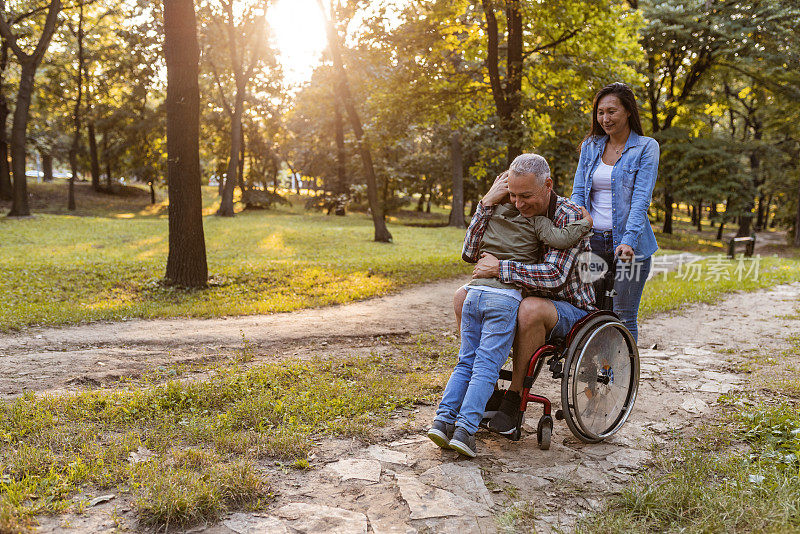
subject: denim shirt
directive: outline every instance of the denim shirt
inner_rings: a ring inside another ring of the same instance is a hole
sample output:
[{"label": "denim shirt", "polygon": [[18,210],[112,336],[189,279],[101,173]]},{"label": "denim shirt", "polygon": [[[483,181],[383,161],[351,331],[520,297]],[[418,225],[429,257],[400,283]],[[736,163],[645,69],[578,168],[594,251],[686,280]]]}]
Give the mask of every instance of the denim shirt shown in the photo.
[{"label": "denim shirt", "polygon": [[[639,260],[650,257],[658,248],[647,214],[657,176],[660,150],[657,141],[649,137],[641,136],[631,131],[620,158],[613,167],[611,176],[612,188],[612,234],[614,249],[621,244],[628,244],[632,249]],[[589,210],[593,175],[600,162],[608,139],[608,135],[600,137],[591,137],[583,143],[573,185],[572,202]]]}]

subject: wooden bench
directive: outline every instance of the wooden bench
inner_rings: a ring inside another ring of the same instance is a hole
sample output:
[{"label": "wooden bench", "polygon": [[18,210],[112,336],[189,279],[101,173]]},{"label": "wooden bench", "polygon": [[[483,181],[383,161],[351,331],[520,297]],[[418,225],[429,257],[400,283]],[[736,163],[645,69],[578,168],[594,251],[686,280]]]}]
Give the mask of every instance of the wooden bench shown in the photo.
[{"label": "wooden bench", "polygon": [[754,252],[755,240],[755,233],[748,237],[735,237],[730,240],[728,250],[728,257],[732,259],[735,257],[736,249],[737,245],[744,245],[744,255],[751,258]]}]

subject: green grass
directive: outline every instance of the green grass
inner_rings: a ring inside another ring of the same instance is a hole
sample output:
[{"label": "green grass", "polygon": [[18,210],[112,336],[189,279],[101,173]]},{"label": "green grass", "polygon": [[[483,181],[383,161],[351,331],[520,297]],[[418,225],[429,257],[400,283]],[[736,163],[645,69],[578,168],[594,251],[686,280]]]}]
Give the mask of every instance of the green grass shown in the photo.
[{"label": "green grass", "polygon": [[759,260],[757,277],[749,269],[754,265],[748,260],[744,263],[745,267],[741,274],[736,271],[740,264],[738,260],[733,261],[722,258],[721,263],[717,256],[710,259],[700,261],[699,279],[695,279],[697,271],[674,271],[667,274],[666,278],[661,274],[656,274],[645,286],[640,309],[640,317],[645,318],[655,314],[678,308],[684,304],[701,302],[708,303],[716,302],[722,295],[735,291],[753,291],[779,284],[793,282],[800,279],[800,258],[788,258],[763,257]]},{"label": "green grass", "polygon": [[[415,344],[397,347],[390,359],[386,355],[331,360],[291,361],[245,368],[238,360],[209,369],[210,378],[202,381],[174,380],[163,383],[133,382],[120,390],[83,392],[72,395],[50,396],[28,395],[0,406],[0,530],[6,532],[15,524],[28,525],[38,514],[57,514],[76,507],[72,497],[81,491],[111,492],[130,496],[141,521],[155,525],[188,525],[218,518],[228,510],[239,508],[261,509],[270,499],[269,485],[260,466],[286,461],[288,466],[301,470],[311,468],[306,456],[320,436],[350,436],[369,440],[396,410],[435,401],[458,354],[455,338],[420,337]],[[143,454],[145,449],[151,453],[150,460],[130,463],[131,453]]]},{"label": "green grass", "polygon": [[[352,301],[390,292],[407,285],[468,273],[470,268],[459,259],[464,230],[448,228],[417,228],[390,224],[394,244],[374,243],[371,220],[361,213],[338,217],[306,212],[298,205],[260,212],[241,212],[234,218],[204,217],[211,285],[207,290],[187,290],[161,285],[168,249],[166,220],[163,203],[154,207],[139,206],[126,213],[107,211],[105,216],[87,215],[38,214],[34,219],[12,220],[0,218],[0,294],[4,303],[0,310],[0,330],[12,330],[34,325],[58,325],[85,321],[182,316],[202,317],[279,312]],[[214,213],[216,201],[212,190],[205,189],[206,213]]]},{"label": "green grass", "polygon": [[585,533],[624,532],[639,533],[663,533],[797,532],[800,528],[800,416],[795,405],[784,403],[773,405],[737,400],[736,407],[739,411],[731,410],[716,427],[705,427],[695,439],[686,440],[676,447],[662,450],[657,454],[652,467],[611,502],[607,509],[584,520],[577,531]]}]

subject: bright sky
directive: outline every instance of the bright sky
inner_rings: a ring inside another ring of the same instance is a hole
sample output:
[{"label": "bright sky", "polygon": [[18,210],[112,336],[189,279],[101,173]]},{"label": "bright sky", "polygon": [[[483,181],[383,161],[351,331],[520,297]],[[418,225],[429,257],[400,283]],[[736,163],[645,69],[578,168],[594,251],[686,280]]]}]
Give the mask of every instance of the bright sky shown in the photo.
[{"label": "bright sky", "polygon": [[326,46],[326,40],[324,20],[320,11],[316,0],[278,0],[267,10],[267,19],[270,25],[278,48],[286,79],[289,84],[299,84],[310,79],[314,67],[319,64],[321,54]]}]

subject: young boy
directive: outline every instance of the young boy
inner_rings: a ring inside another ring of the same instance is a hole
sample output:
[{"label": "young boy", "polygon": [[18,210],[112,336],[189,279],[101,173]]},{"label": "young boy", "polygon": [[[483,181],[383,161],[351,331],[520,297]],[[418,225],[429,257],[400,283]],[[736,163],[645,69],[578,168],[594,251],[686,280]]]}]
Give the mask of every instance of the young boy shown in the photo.
[{"label": "young boy", "polygon": [[[461,333],[461,345],[458,361],[446,387],[433,424],[426,434],[439,447],[452,449],[468,457],[476,457],[475,434],[502,367],[508,356],[513,342],[518,310],[522,295],[520,288],[493,278],[472,279],[467,286],[468,292],[462,308]],[[575,245],[591,230],[593,222],[587,211],[582,208],[583,219],[573,222],[562,228],[556,228],[551,220],[543,216],[525,217],[511,204],[501,204],[496,207],[481,239],[480,254],[489,253],[501,260],[511,260],[529,264],[542,262],[544,245],[565,250]]]}]

